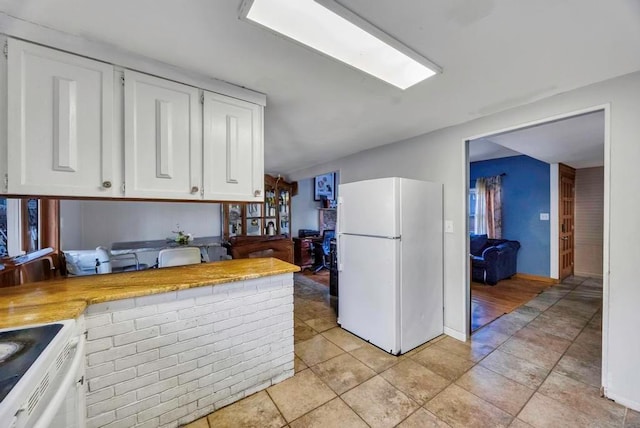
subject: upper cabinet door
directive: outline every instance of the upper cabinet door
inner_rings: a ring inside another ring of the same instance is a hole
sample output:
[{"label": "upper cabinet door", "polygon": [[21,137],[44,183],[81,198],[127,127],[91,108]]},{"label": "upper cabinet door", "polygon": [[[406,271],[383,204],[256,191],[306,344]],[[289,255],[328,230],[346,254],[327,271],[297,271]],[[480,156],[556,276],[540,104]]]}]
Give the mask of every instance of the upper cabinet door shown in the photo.
[{"label": "upper cabinet door", "polygon": [[263,132],[262,107],[258,105],[214,93],[204,92],[204,137],[203,141],[204,159],[204,199],[226,201],[251,201],[262,202],[264,198],[263,159]]},{"label": "upper cabinet door", "polygon": [[201,199],[202,176],[201,145],[201,112],[197,88],[127,70],[125,76],[125,196],[139,198],[180,199]]},{"label": "upper cabinet door", "polygon": [[113,133],[113,69],[110,65],[16,40],[8,39],[8,192],[15,194],[59,195],[70,196],[117,196],[114,184]]}]

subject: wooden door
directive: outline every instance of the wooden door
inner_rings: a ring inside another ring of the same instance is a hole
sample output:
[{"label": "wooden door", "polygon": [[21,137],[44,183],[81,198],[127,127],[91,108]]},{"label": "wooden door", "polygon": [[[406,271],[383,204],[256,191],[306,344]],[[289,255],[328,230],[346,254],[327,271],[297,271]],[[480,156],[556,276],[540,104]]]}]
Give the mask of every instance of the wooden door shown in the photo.
[{"label": "wooden door", "polygon": [[169,81],[144,74],[125,70],[125,197],[172,199],[201,199],[202,174],[201,139],[201,111],[197,88]]},{"label": "wooden door", "polygon": [[111,65],[13,39],[8,39],[8,193],[23,194],[108,197],[115,195],[114,176],[113,107],[113,69]]},{"label": "wooden door", "polygon": [[559,168],[559,274],[561,280],[574,273],[574,247],[575,203],[575,169],[560,163]]},{"label": "wooden door", "polygon": [[264,198],[263,187],[262,107],[258,105],[233,98],[204,91],[203,109],[204,199],[211,200],[222,200],[262,202]]}]

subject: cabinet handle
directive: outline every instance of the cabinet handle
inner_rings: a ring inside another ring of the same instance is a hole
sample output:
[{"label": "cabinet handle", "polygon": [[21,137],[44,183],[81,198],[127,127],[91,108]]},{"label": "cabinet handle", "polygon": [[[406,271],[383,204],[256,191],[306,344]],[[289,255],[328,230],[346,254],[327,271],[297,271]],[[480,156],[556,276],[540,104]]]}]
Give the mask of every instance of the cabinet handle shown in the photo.
[{"label": "cabinet handle", "polygon": [[191,189],[191,193],[194,194],[198,192],[199,191],[199,187],[197,186],[193,186]]},{"label": "cabinet handle", "polygon": [[112,185],[111,181],[105,181],[102,183],[102,187],[107,188],[111,188],[112,186]]},{"label": "cabinet handle", "polygon": [[261,195],[261,191],[259,190],[255,190],[254,193],[254,197],[257,197]]}]

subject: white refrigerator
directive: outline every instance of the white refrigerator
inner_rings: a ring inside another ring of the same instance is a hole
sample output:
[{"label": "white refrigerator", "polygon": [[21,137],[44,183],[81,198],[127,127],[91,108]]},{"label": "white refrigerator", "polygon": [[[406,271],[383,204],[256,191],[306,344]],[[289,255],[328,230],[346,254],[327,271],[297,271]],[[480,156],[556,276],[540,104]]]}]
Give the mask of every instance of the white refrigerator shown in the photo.
[{"label": "white refrigerator", "polygon": [[394,355],[405,353],[443,333],[443,227],[442,184],[393,177],[341,184],[338,193],[338,273],[339,277],[338,304],[338,323],[345,329]]}]

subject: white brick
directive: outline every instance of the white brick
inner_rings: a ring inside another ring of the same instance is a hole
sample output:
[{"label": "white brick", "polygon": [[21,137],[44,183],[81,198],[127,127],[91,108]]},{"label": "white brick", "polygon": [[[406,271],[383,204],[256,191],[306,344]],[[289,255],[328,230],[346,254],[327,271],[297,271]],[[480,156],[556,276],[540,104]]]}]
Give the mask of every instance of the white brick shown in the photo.
[{"label": "white brick", "polygon": [[86,403],[88,406],[99,402],[107,400],[111,398],[115,395],[113,387],[109,387],[95,392],[88,392],[86,395]]},{"label": "white brick", "polygon": [[118,300],[107,302],[95,304],[88,306],[85,312],[86,320],[89,316],[103,313],[110,313],[121,310],[132,308],[135,306],[134,299],[125,299],[123,300]]},{"label": "white brick", "polygon": [[113,422],[110,424],[104,426],[103,428],[129,428],[134,426],[136,422],[136,417],[137,416],[133,415],[132,416]]},{"label": "white brick", "polygon": [[172,355],[177,355],[183,352],[188,351],[200,346],[204,346],[208,344],[214,338],[209,338],[210,340],[206,338],[196,338],[179,342],[166,346],[160,348],[160,357]]},{"label": "white brick", "polygon": [[140,400],[144,399],[153,395],[159,395],[163,392],[170,389],[175,387],[178,385],[178,381],[177,377],[173,377],[156,383],[148,386],[140,390],[136,391],[137,399]]},{"label": "white brick", "polygon": [[103,413],[106,413],[127,405],[135,401],[135,393],[132,392],[128,394],[116,397],[87,406],[87,417],[91,418],[99,415]]},{"label": "white brick", "polygon": [[151,306],[138,307],[126,310],[114,312],[112,315],[113,322],[115,323],[124,321],[133,320],[139,318],[150,316],[155,314],[157,310],[157,306],[149,305]]},{"label": "white brick", "polygon": [[213,371],[210,375],[204,376],[199,379],[198,382],[199,387],[205,387],[221,381],[231,376],[232,374],[232,368],[227,368],[229,369],[223,370]]},{"label": "white brick", "polygon": [[160,426],[159,417],[155,417],[146,421],[143,423],[139,423],[134,427],[137,428],[157,428]]},{"label": "white brick", "polygon": [[173,312],[186,308],[195,306],[195,299],[191,298],[191,299],[178,300],[165,303],[159,304],[157,306],[158,313]]},{"label": "white brick", "polygon": [[293,369],[286,371],[281,371],[280,369],[272,370],[272,372],[279,373],[277,374],[274,373],[272,377],[272,383],[275,384],[279,383],[293,376],[294,375],[294,371]]},{"label": "white brick", "polygon": [[161,304],[161,303],[172,302],[176,300],[176,292],[166,292],[168,293],[154,294],[135,298],[135,306],[139,307],[143,306]]},{"label": "white brick", "polygon": [[243,303],[246,304],[255,304],[260,302],[264,302],[270,299],[271,297],[271,293],[267,292],[261,292],[256,294],[248,296],[243,299]]},{"label": "white brick", "polygon": [[112,319],[110,313],[105,313],[103,314],[87,317],[85,321],[85,329],[89,329],[102,326],[107,325],[112,323]]},{"label": "white brick", "polygon": [[132,367],[156,360],[159,358],[159,353],[157,349],[155,349],[150,351],[133,355],[128,357],[122,358],[115,361],[115,369],[119,371],[127,368]]},{"label": "white brick", "polygon": [[187,385],[182,385],[163,391],[160,395],[160,401],[163,402],[169,401],[173,399],[187,394],[188,390]]},{"label": "white brick", "polygon": [[175,423],[175,426],[177,426],[177,422],[179,418],[186,416],[188,412],[188,407],[180,407],[165,413],[160,416],[160,424],[167,424],[173,422]]},{"label": "white brick", "polygon": [[271,386],[271,380],[264,382],[247,389],[245,392],[245,396],[249,396],[255,393],[263,390]]},{"label": "white brick", "polygon": [[115,389],[116,395],[120,395],[132,391],[142,389],[147,386],[159,381],[158,373],[154,372],[150,374],[145,376],[139,376],[131,380],[124,382],[115,385]]},{"label": "white brick", "polygon": [[114,372],[114,365],[113,360],[104,364],[99,365],[86,368],[86,378],[91,379],[110,374]]},{"label": "white brick", "polygon": [[91,366],[98,365],[110,361],[132,355],[136,353],[136,344],[131,344],[120,347],[111,348],[104,351],[97,352],[89,355],[88,358],[88,365]]},{"label": "white brick", "polygon": [[205,407],[220,401],[230,396],[230,388],[226,388],[209,395],[209,396],[204,397],[198,401],[198,407]]},{"label": "white brick", "polygon": [[270,296],[272,298],[276,298],[287,297],[291,295],[292,295],[292,293],[291,289],[285,288],[275,290],[271,291]]},{"label": "white brick", "polygon": [[181,300],[189,298],[195,298],[212,295],[213,291],[212,290],[213,287],[210,285],[206,286],[200,286],[188,289],[182,290],[177,291],[177,300]]},{"label": "white brick", "polygon": [[217,361],[227,358],[230,354],[229,349],[224,349],[213,353],[213,346],[212,346],[208,355],[205,356],[198,359],[198,366],[200,367],[204,366],[208,364],[212,364]]},{"label": "white brick", "polygon": [[158,372],[169,367],[174,366],[178,363],[178,359],[176,355],[172,355],[165,358],[160,359],[152,362],[142,364],[136,367],[137,372],[139,376],[145,375],[145,374],[153,372]]},{"label": "white brick", "polygon": [[159,372],[160,380],[162,380],[182,374],[197,368],[197,361],[191,361],[186,363],[174,366],[175,367],[170,367]]},{"label": "white brick", "polygon": [[148,350],[155,349],[159,349],[177,342],[177,334],[170,334],[166,335],[162,335],[154,338],[141,341],[136,344],[137,352],[144,352]]},{"label": "white brick", "polygon": [[[197,306],[202,305],[206,305],[220,301],[228,299],[228,293],[224,292],[219,292],[213,294],[209,296],[202,297],[198,297],[195,299],[195,303]],[[214,289],[216,288],[215,286]]]},{"label": "white brick", "polygon": [[160,325],[176,321],[177,319],[177,314],[174,312],[168,312],[144,318],[139,318],[135,320],[135,327],[139,330],[153,326]]},{"label": "white brick", "polygon": [[140,423],[159,416],[178,407],[178,400],[174,398],[174,400],[163,403],[152,408],[138,413],[138,422]]},{"label": "white brick", "polygon": [[182,374],[178,376],[178,380],[180,385],[196,380],[211,373],[212,371],[212,365],[208,365]]},{"label": "white brick", "polygon": [[105,387],[114,385],[121,382],[134,378],[136,375],[135,369],[131,368],[124,371],[118,372],[108,375],[92,379],[89,379],[89,390],[93,392]]},{"label": "white brick", "polygon": [[213,387],[204,387],[202,388],[198,388],[195,390],[179,397],[179,405],[182,406],[187,405],[191,403],[197,402],[198,400],[211,394],[213,394]]},{"label": "white brick", "polygon": [[114,346],[120,346],[137,342],[155,337],[159,335],[159,326],[155,326],[147,329],[135,331],[125,334],[119,334],[114,336]]},{"label": "white brick", "polygon": [[112,347],[112,337],[106,337],[104,338],[98,339],[86,342],[85,352],[87,355],[108,349]]},{"label": "white brick", "polygon": [[142,412],[149,409],[153,408],[158,405],[160,401],[157,395],[149,398],[118,409],[116,411],[116,415],[118,419],[122,419],[132,415],[138,415]]},{"label": "white brick", "polygon": [[229,311],[225,310],[220,310],[222,311],[217,311],[198,317],[197,320],[198,325],[203,325],[210,324],[229,318]]},{"label": "white brick", "polygon": [[226,320],[220,321],[214,324],[214,331],[216,332],[224,330],[228,328],[230,328],[241,325],[243,322],[242,317],[236,317],[238,318],[233,318]]},{"label": "white brick", "polygon": [[179,310],[178,315],[179,319],[188,319],[197,317],[209,314],[214,311],[214,304],[209,305],[195,306]]},{"label": "white brick", "polygon": [[213,324],[208,324],[210,325],[206,325],[178,332],[178,341],[181,342],[187,340],[193,339],[198,337],[213,333]]},{"label": "white brick", "polygon": [[87,419],[86,424],[86,428],[99,428],[104,426],[112,422],[116,419],[115,411],[111,411],[113,412],[104,413],[94,418]]},{"label": "white brick", "polygon": [[134,326],[133,321],[126,321],[126,322],[111,324],[99,327],[93,328],[88,329],[87,339],[90,340],[113,336],[130,332],[134,330]]},{"label": "white brick", "polygon": [[197,319],[185,319],[187,320],[182,320],[162,325],[160,331],[162,335],[168,334],[192,328],[197,326]]},{"label": "white brick", "polygon": [[208,346],[203,346],[195,348],[191,350],[183,352],[178,355],[178,359],[179,363],[183,363],[188,361],[202,357],[211,353],[213,349],[213,345],[206,345]]}]

